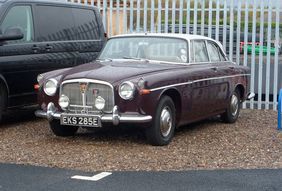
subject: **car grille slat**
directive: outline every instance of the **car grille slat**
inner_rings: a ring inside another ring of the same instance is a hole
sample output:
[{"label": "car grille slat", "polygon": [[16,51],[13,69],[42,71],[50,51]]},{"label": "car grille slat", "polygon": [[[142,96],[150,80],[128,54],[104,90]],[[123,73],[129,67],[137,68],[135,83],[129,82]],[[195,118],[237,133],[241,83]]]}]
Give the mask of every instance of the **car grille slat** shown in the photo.
[{"label": "car grille slat", "polygon": [[[87,82],[87,88],[85,92],[86,104],[84,108],[83,105],[83,93],[81,92],[80,85],[82,82],[79,81],[75,82],[71,81],[73,82],[65,82],[62,84],[61,91],[60,95],[65,95],[69,98],[70,102],[70,105],[68,109],[69,111],[77,113],[95,113],[100,112],[95,106],[95,100],[97,96],[100,96],[105,99],[105,107],[103,111],[108,113],[112,112],[113,106],[114,108],[113,92],[113,88],[109,85],[100,83],[92,82]],[[85,81],[83,81],[84,84],[85,82]]]}]

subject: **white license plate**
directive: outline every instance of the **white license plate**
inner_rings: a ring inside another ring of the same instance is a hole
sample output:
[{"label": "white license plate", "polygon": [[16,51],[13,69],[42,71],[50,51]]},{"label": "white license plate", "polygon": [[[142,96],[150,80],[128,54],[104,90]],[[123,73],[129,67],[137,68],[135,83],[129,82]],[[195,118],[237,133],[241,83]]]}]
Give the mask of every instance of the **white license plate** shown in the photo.
[{"label": "white license plate", "polygon": [[62,113],[60,120],[61,125],[81,126],[92,127],[101,127],[101,120],[99,116],[81,116],[67,115],[63,115]]}]

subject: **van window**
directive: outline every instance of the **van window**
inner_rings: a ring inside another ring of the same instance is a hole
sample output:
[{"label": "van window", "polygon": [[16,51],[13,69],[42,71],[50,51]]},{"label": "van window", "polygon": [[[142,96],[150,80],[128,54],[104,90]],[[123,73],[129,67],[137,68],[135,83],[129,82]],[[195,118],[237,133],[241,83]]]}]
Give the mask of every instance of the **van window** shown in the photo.
[{"label": "van window", "polygon": [[7,43],[11,43],[28,42],[33,41],[33,36],[34,34],[32,14],[31,7],[29,6],[15,6],[11,8],[7,14],[1,25],[2,33],[5,34],[5,31],[10,28],[17,27],[19,27],[22,31],[24,35],[23,39],[10,41],[7,41]]},{"label": "van window", "polygon": [[99,27],[94,10],[84,9],[71,9],[73,10],[74,20],[78,31],[77,35],[77,39],[80,40],[98,39],[102,38],[101,37],[99,30]]},{"label": "van window", "polygon": [[42,5],[40,5],[36,7],[36,12],[38,28],[38,41],[56,41],[61,40],[59,41],[70,40],[76,40],[76,30],[71,8],[63,7],[48,6]]}]

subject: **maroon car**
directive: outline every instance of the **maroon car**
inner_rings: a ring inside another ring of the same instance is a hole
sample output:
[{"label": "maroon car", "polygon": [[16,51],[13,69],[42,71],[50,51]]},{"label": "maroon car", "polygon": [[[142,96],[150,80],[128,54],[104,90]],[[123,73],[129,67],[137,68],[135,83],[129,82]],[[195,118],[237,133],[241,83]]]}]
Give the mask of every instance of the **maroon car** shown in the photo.
[{"label": "maroon car", "polygon": [[41,110],[36,111],[36,116],[47,118],[54,134],[58,136],[70,136],[75,134],[79,127],[92,128],[98,128],[108,125],[117,125],[127,123],[144,127],[149,142],[153,145],[166,145],[171,141],[176,127],[216,115],[220,114],[223,121],[230,123],[235,122],[239,116],[240,106],[242,102],[253,97],[254,93],[249,93],[248,83],[250,72],[247,67],[239,66],[228,60],[222,48],[221,44],[214,40],[203,36],[172,34],[132,34],[113,37],[107,43],[97,61],[79,66],[46,73],[38,76],[39,90],[39,103]]}]

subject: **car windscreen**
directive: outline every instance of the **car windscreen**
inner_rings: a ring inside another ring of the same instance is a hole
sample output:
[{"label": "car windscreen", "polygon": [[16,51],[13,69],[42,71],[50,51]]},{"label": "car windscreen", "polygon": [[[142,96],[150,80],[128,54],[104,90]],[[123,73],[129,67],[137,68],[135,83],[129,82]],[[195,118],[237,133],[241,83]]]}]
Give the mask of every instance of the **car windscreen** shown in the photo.
[{"label": "car windscreen", "polygon": [[187,41],[183,39],[179,38],[165,37],[120,37],[118,38],[113,38],[108,41],[99,58],[100,59],[141,59],[154,60],[168,62],[186,63],[188,60],[188,50]]}]

